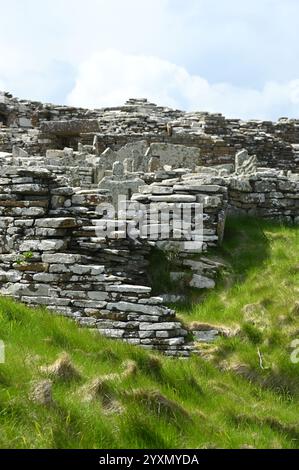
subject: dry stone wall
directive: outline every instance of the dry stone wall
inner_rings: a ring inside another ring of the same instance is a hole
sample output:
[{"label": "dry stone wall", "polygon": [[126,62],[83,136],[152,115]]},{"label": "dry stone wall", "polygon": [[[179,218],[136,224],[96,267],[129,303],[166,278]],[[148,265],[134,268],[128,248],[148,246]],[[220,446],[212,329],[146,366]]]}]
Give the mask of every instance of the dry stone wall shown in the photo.
[{"label": "dry stone wall", "polygon": [[90,188],[94,184],[95,171],[94,167],[86,161],[86,153],[74,152],[72,148],[66,148],[63,150],[47,150],[45,156],[29,156],[29,154],[20,147],[14,146],[11,155],[10,153],[0,152],[0,165],[34,168],[43,168],[49,170],[53,174],[59,177],[64,177],[71,185],[83,188],[87,187]]},{"label": "dry stone wall", "polygon": [[[173,204],[190,202],[193,207],[199,205],[204,207],[204,228],[202,237],[194,249],[187,248],[189,238],[179,242],[170,236],[165,246],[165,240],[148,240],[143,235],[141,226],[137,244],[135,239],[103,236],[99,228],[107,230],[110,221],[97,211],[100,204],[112,202],[110,191],[98,189],[88,190],[73,189],[45,168],[30,168],[5,165],[1,167],[0,190],[0,294],[13,297],[32,306],[44,306],[51,310],[75,319],[80,325],[90,327],[109,337],[122,339],[131,343],[159,350],[171,355],[188,355],[192,347],[185,342],[187,333],[175,317],[175,312],[163,305],[163,298],[151,296],[151,289],[146,280],[147,257],[153,244],[165,250],[180,247],[181,264],[190,269],[192,277],[191,286],[202,288],[213,287],[210,275],[215,273],[215,266],[199,262],[194,266],[186,254],[202,253],[210,246],[215,245],[222,238],[227,189],[219,184],[224,182],[216,178],[210,185],[204,184],[204,179],[198,180],[195,176],[174,178],[149,186],[143,186],[128,204],[135,204],[139,197],[146,205],[151,200],[159,204],[166,203],[171,211]],[[123,223],[132,225],[132,220],[136,222],[134,213]]]},{"label": "dry stone wall", "polygon": [[46,150],[68,147],[77,148],[79,144],[87,145],[98,157],[108,146],[113,150],[118,150],[126,144],[145,139],[148,145],[158,143],[167,143],[195,147],[200,150],[201,164],[206,166],[233,163],[235,153],[242,148],[247,148],[249,153],[257,156],[259,166],[286,170],[299,171],[299,120],[282,118],[277,122],[231,119],[227,119],[220,114],[197,112],[188,113],[178,110],[158,106],[145,100],[129,100],[124,106],[91,110],[26,101],[20,101],[6,93],[0,93],[0,151],[11,151],[12,145],[19,145],[33,155],[44,154]]},{"label": "dry stone wall", "polygon": [[273,220],[283,222],[299,224],[299,174],[293,174],[285,175],[282,171],[267,169],[258,169],[255,173],[241,177],[235,176],[231,177],[229,183],[229,201],[230,211],[235,214],[245,214]]},{"label": "dry stone wall", "polygon": [[25,169],[9,166],[1,169],[0,188],[0,294],[14,297],[32,306],[45,306],[49,309],[74,318],[81,325],[90,327],[111,338],[120,338],[128,342],[148,348],[161,350],[170,355],[189,355],[189,348],[185,341],[186,332],[175,317],[175,312],[162,305],[162,299],[150,297],[151,289],[148,285],[138,285],[137,280],[145,278],[144,274],[146,265],[145,255],[148,251],[148,247],[132,245],[129,240],[120,240],[108,241],[104,238],[97,237],[94,221],[98,218],[95,208],[99,203],[110,200],[108,194],[100,192],[75,192],[72,188],[61,186],[49,171],[40,169]]}]

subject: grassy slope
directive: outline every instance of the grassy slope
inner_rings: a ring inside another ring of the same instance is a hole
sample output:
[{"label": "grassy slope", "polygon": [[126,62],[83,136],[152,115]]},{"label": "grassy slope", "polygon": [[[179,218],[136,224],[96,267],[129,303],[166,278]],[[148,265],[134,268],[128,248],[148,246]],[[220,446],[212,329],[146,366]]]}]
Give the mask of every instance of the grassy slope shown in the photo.
[{"label": "grassy slope", "polygon": [[[146,351],[118,342],[101,338],[89,331],[77,329],[76,325],[66,319],[52,316],[41,310],[32,310],[5,299],[0,299],[0,337],[6,343],[6,363],[0,366],[0,447],[99,448],[200,448],[211,447],[234,448],[250,446],[260,448],[299,448],[298,400],[299,396],[299,366],[291,363],[289,346],[292,339],[299,336],[299,311],[292,311],[298,294],[299,253],[298,230],[250,220],[230,221],[221,255],[231,264],[229,280],[220,280],[216,290],[205,295],[200,305],[193,295],[194,304],[178,307],[180,316],[187,322],[196,320],[241,328],[240,334],[234,338],[222,338],[205,349],[210,361],[197,357],[187,360],[174,360],[161,357],[157,360]],[[81,379],[68,381],[54,378],[53,394],[54,404],[47,407],[34,403],[29,399],[32,382],[44,379],[40,366],[52,364],[63,351],[68,353],[74,365],[81,373]],[[103,387],[97,397],[87,403],[84,387],[96,378],[102,378]],[[136,361],[136,373],[119,379],[102,377],[112,372],[121,373],[127,360]],[[252,303],[260,304],[244,319],[243,306]],[[259,367],[258,349],[262,355],[265,369]],[[163,280],[163,271],[159,268],[159,274]]]},{"label": "grassy slope", "polygon": [[[217,289],[205,295],[201,302],[179,307],[177,312],[187,323],[195,320],[242,329],[237,337],[220,340],[211,354],[217,364],[222,361],[223,366],[236,366],[241,363],[248,365],[256,382],[265,382],[268,387],[277,387],[280,393],[292,396],[299,394],[299,367],[290,362],[291,342],[299,336],[299,306],[298,302],[299,298],[299,229],[294,227],[286,227],[250,218],[242,220],[230,220],[226,232],[225,240],[220,253],[223,259],[230,264],[229,270],[218,283]],[[262,364],[266,370],[261,371],[258,351],[262,356]]]}]

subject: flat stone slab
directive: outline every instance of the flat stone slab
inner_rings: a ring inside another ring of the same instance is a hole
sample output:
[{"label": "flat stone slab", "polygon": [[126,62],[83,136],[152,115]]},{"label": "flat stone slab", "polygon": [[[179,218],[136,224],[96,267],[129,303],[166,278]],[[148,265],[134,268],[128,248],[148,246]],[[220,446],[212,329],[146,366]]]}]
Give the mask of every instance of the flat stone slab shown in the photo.
[{"label": "flat stone slab", "polygon": [[150,287],[134,285],[121,284],[119,285],[114,285],[106,286],[106,291],[109,292],[132,293],[141,294],[146,294],[151,292],[151,288]]},{"label": "flat stone slab", "polygon": [[195,184],[185,184],[187,183],[180,185],[175,185],[173,189],[175,190],[173,191],[181,191],[185,192],[192,191],[200,192],[213,193],[222,192],[220,191],[224,188],[222,186],[216,185]]},{"label": "flat stone slab", "polygon": [[130,303],[132,302],[119,301],[121,302],[109,303],[106,305],[107,310],[116,310],[126,312],[135,312],[148,315],[160,316],[164,316],[169,315],[172,311],[164,307],[153,306],[149,305]]},{"label": "flat stone slab", "polygon": [[212,279],[206,277],[199,274],[194,274],[189,284],[191,288],[192,287],[200,289],[213,289],[215,286],[215,281]]},{"label": "flat stone slab", "polygon": [[178,194],[174,194],[172,195],[157,196],[153,195],[149,196],[149,200],[153,202],[174,202],[172,203],[179,202],[196,202],[196,196],[190,195]]},{"label": "flat stone slab", "polygon": [[41,123],[41,128],[42,132],[47,134],[64,135],[76,135],[81,133],[94,132],[99,132],[99,124],[98,120],[94,119],[74,119],[70,121],[53,121],[47,122],[45,121]]},{"label": "flat stone slab", "polygon": [[197,342],[202,342],[207,343],[215,341],[219,335],[219,331],[217,330],[209,330],[205,331],[194,331],[194,336]]},{"label": "flat stone slab", "polygon": [[36,227],[47,228],[72,228],[77,227],[77,223],[75,218],[67,217],[63,218],[46,218],[38,220],[36,220],[35,225]]}]

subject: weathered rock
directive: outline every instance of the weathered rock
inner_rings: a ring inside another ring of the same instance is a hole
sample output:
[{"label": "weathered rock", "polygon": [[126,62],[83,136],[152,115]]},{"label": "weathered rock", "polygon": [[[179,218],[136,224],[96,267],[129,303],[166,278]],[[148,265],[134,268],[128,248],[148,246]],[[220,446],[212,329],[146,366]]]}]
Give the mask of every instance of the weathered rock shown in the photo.
[{"label": "weathered rock", "polygon": [[50,219],[42,218],[44,219],[37,220],[35,224],[36,227],[49,228],[53,228],[60,229],[60,228],[64,229],[73,228],[77,227],[77,223],[75,218],[54,218]]},{"label": "weathered rock", "polygon": [[191,281],[190,282],[190,287],[194,287],[200,289],[213,289],[215,286],[215,281],[212,279],[206,277],[199,274],[194,274]]}]

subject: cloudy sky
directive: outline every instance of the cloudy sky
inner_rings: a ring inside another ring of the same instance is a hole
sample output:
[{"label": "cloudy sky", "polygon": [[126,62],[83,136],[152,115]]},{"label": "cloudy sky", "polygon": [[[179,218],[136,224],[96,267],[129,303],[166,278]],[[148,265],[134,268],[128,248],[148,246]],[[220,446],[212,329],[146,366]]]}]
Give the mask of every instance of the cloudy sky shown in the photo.
[{"label": "cloudy sky", "polygon": [[128,97],[146,97],[157,103],[182,109],[220,112],[230,117],[276,119],[282,116],[299,117],[299,0],[83,0],[0,0],[0,87],[20,97],[79,106],[98,107],[122,104]]}]

